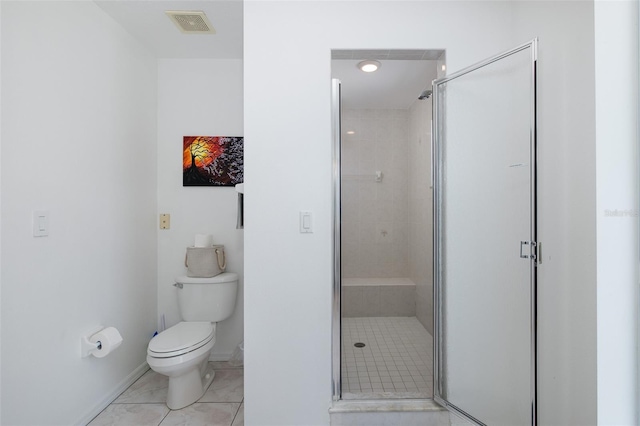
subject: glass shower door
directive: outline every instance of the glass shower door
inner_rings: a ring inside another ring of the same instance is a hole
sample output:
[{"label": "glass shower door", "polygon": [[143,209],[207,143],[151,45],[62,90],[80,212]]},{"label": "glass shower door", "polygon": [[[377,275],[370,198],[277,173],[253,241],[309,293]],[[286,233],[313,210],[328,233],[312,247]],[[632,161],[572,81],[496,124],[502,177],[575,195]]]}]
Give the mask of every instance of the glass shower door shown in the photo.
[{"label": "glass shower door", "polygon": [[535,147],[535,72],[536,40],[434,82],[435,110],[435,229],[436,346],[435,399],[479,424],[496,425],[528,425],[536,423],[536,361],[535,296],[536,292]]}]

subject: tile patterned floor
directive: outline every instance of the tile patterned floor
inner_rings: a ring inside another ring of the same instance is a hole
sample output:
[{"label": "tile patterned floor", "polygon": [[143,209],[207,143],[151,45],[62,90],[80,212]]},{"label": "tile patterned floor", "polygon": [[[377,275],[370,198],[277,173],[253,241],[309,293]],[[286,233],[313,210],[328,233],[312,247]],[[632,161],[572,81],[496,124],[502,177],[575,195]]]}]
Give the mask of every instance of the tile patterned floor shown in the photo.
[{"label": "tile patterned floor", "polygon": [[[342,338],[343,342],[342,365],[342,399],[414,398],[433,398],[433,338],[415,317],[360,317],[360,318],[342,318]],[[366,343],[364,348],[353,347],[357,342]]]},{"label": "tile patterned floor", "polygon": [[112,425],[123,426],[127,425],[144,426],[174,426],[179,425],[200,426],[244,426],[244,406],[243,369],[231,367],[227,362],[212,362],[216,374],[213,382],[200,400],[193,404],[180,410],[171,410],[165,405],[167,393],[168,378],[153,371],[149,370],[127,389],[110,405],[88,424],[90,426],[101,426]]}]

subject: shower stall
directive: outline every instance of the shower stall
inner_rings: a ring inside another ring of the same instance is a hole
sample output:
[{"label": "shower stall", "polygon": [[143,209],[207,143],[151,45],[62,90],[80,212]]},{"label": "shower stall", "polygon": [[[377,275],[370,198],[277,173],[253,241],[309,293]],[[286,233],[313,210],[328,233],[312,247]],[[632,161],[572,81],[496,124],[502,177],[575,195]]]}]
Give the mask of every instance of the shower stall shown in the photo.
[{"label": "shower stall", "polygon": [[427,398],[432,396],[432,303],[429,297],[432,289],[431,234],[431,200],[429,188],[429,103],[419,100],[415,100],[409,109],[347,109],[343,110],[342,161],[342,250],[343,398],[397,397]]},{"label": "shower stall", "polygon": [[[537,266],[542,263],[541,244],[537,237],[537,134],[536,93],[537,39],[529,42],[433,81],[432,88],[414,87],[412,101],[405,107],[353,107],[347,87],[355,83],[344,84],[345,94],[339,80],[333,80],[335,231],[333,330],[333,391],[335,400],[401,398],[430,399],[478,425],[537,424]],[[392,61],[385,61],[382,68],[392,68]],[[390,410],[404,403],[395,400]],[[384,87],[376,87],[375,92],[384,92]],[[331,67],[339,75],[340,66]],[[409,78],[393,80],[407,82]]]},{"label": "shower stall", "polygon": [[[366,79],[372,76],[357,73],[356,62],[375,53],[369,52],[349,52],[348,60],[344,51],[334,51],[334,74],[343,81],[340,140],[340,204],[341,226],[340,232],[341,294],[341,394],[343,399],[398,398],[431,398],[433,394],[433,252],[433,228],[431,174],[431,80],[435,79],[443,51],[405,51],[404,55],[385,61],[380,73],[394,67],[413,68],[414,83],[395,80],[389,102],[384,99],[385,88],[375,85],[358,87],[364,94],[351,89],[349,70],[354,73],[354,78]],[[379,100],[373,100],[370,93],[380,93]]]}]

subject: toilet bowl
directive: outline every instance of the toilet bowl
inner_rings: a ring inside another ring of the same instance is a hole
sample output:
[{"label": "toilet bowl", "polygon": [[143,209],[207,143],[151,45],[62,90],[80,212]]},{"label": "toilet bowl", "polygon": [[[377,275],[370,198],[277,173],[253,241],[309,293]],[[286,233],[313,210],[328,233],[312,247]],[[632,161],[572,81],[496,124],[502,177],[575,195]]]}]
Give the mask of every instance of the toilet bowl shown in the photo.
[{"label": "toilet bowl", "polygon": [[154,371],[169,377],[167,405],[170,409],[178,409],[186,407],[200,398],[213,380],[215,374],[213,370],[206,372],[206,365],[215,341],[216,324],[207,322],[181,322],[157,335],[149,344],[147,355],[147,362]]},{"label": "toilet bowl", "polygon": [[237,290],[237,274],[225,273],[211,278],[180,277],[176,279],[179,306],[183,321],[156,335],[149,343],[147,353],[147,362],[152,370],[169,377],[167,405],[172,410],[184,408],[200,399],[216,376],[213,368],[208,368],[208,360],[215,342],[217,322],[224,320],[232,314],[235,306]]}]

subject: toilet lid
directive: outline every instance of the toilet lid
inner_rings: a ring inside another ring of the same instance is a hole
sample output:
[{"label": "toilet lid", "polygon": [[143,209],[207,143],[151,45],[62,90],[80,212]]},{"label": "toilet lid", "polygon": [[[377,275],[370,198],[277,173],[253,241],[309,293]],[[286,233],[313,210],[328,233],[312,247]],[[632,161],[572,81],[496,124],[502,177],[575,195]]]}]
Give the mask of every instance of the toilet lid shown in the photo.
[{"label": "toilet lid", "polygon": [[215,332],[215,324],[208,322],[181,322],[155,336],[150,342],[148,348],[148,354],[153,357],[159,357],[163,358],[177,356],[197,349],[212,340]]}]

